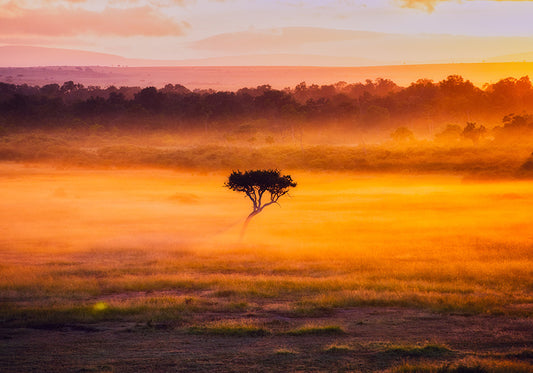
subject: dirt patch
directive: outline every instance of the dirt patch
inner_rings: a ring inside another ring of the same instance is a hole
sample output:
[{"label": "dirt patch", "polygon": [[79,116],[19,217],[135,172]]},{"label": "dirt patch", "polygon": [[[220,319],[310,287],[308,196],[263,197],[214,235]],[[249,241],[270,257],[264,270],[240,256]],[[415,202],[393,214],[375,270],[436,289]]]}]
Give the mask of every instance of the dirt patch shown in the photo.
[{"label": "dirt patch", "polygon": [[[88,325],[76,325],[35,329],[0,328],[0,370],[4,372],[40,372],[44,371],[67,372],[136,372],[143,371],[162,372],[289,371],[337,371],[352,370],[368,372],[384,370],[407,361],[428,361],[440,363],[452,362],[469,357],[505,358],[533,364],[533,320],[526,318],[513,318],[506,316],[473,316],[437,314],[419,310],[388,307],[363,307],[337,311],[328,317],[316,318],[287,318],[266,313],[234,315],[232,320],[241,319],[269,330],[269,334],[253,335],[225,335],[204,333],[200,334],[190,333],[189,327],[176,324],[106,322]],[[309,325],[337,325],[345,332],[332,334],[325,333],[290,335],[283,331]],[[198,315],[194,323],[211,322],[214,315]],[[425,350],[440,351],[438,347],[424,348],[428,344],[442,347],[443,354],[424,354]],[[330,346],[342,346],[342,354],[337,351]],[[413,346],[422,353],[400,353],[413,351]],[[221,313],[217,320],[228,320]]]}]

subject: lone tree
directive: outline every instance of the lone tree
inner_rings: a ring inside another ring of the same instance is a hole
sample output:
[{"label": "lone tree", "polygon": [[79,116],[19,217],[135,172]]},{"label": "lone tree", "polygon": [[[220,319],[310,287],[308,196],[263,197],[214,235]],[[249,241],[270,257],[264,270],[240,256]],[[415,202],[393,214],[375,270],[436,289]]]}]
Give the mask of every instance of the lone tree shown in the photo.
[{"label": "lone tree", "polygon": [[[233,171],[224,186],[234,191],[244,192],[248,198],[253,202],[253,210],[247,217],[242,229],[240,237],[242,238],[251,218],[260,213],[267,206],[277,203],[280,197],[288,193],[290,188],[297,185],[292,179],[290,175],[281,175],[279,170],[250,170],[243,173],[240,171]],[[264,196],[267,191],[269,196]]]}]

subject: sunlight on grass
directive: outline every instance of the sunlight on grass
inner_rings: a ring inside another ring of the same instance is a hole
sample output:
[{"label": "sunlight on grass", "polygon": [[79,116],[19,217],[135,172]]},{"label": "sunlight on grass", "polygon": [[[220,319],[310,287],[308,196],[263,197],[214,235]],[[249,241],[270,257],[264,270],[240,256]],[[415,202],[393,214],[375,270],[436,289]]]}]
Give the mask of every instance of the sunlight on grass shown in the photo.
[{"label": "sunlight on grass", "polygon": [[98,302],[93,306],[93,310],[96,312],[103,311],[107,309],[108,307],[108,305],[104,302]]},{"label": "sunlight on grass", "polygon": [[294,336],[317,335],[336,335],[345,333],[344,329],[340,326],[336,325],[328,325],[324,326],[314,325],[306,325],[304,326],[286,331],[284,334]]},{"label": "sunlight on grass", "polygon": [[[530,227],[533,190],[531,181],[463,183],[456,176],[364,175],[329,173],[294,173],[299,186],[281,206],[272,206],[253,219],[243,243],[238,243],[238,232],[250,207],[245,199],[226,192],[222,186],[225,174],[198,175],[151,170],[93,171],[67,171],[6,166],[0,189],[5,198],[0,210],[0,227],[5,234],[0,241],[0,292],[3,302],[0,311],[3,320],[16,323],[25,320],[97,320],[124,317],[140,320],[192,320],[194,313],[217,312],[231,313],[262,312],[294,317],[322,316],[339,309],[363,306],[398,306],[449,313],[533,316],[533,238]],[[177,192],[187,196],[194,195],[194,202],[175,198]]]},{"label": "sunlight on grass", "polygon": [[298,354],[298,352],[292,349],[288,348],[279,348],[275,350],[274,353],[279,356],[293,356]]},{"label": "sunlight on grass", "polygon": [[350,346],[342,344],[332,344],[324,348],[324,352],[335,354],[340,354],[352,352],[353,350]]}]

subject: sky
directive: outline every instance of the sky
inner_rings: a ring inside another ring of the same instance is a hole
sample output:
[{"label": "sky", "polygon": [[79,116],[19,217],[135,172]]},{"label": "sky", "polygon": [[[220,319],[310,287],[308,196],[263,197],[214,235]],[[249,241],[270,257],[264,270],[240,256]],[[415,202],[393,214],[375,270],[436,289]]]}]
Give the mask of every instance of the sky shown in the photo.
[{"label": "sky", "polygon": [[364,63],[475,62],[500,56],[533,52],[533,0],[287,0],[5,0],[0,0],[0,45],[23,45],[75,49],[115,54],[130,58],[181,60],[250,55],[279,55],[328,56],[358,59]]}]

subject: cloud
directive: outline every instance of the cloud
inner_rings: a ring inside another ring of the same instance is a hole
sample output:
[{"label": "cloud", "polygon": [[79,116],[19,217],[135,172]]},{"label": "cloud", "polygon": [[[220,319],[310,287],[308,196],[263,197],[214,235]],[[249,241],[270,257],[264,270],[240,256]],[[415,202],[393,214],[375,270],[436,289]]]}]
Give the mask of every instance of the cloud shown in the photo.
[{"label": "cloud", "polygon": [[[30,9],[21,8],[9,3],[4,7],[0,8],[0,34],[7,35],[71,36],[86,34],[113,36],[172,36],[183,35],[190,26],[185,22],[178,22],[158,12],[149,6],[129,8],[106,8],[100,12],[92,11],[80,8],[66,7],[62,6]],[[73,2],[78,0],[69,0]]]},{"label": "cloud", "polygon": [[93,48],[98,45],[95,42],[87,40],[83,40],[82,38],[62,37],[57,37],[30,35],[24,35],[8,36],[0,35],[0,44],[9,45],[37,45],[58,47],[60,46],[67,47],[73,47],[74,44],[76,48]]},{"label": "cloud", "polygon": [[[5,1],[0,0],[0,9],[4,10],[3,9],[11,7],[28,7],[37,8],[47,6],[51,6],[56,5],[54,6],[69,5],[80,5],[87,2],[88,4],[89,0],[19,0],[15,1],[11,0],[3,0]],[[105,0],[103,1],[109,1]]]},{"label": "cloud", "polygon": [[[78,4],[87,2],[89,0],[41,0],[42,3],[50,4],[54,4],[59,5],[66,3],[71,4]],[[20,1],[20,3],[23,3],[25,1]]]},{"label": "cloud", "polygon": [[[181,6],[185,6],[196,2],[196,0],[106,0],[108,4],[115,5],[119,5],[138,4],[142,3],[149,4],[156,7],[162,7]],[[88,1],[86,0],[66,0],[69,1]],[[50,1],[56,1],[54,0],[47,0]]]},{"label": "cloud", "polygon": [[287,27],[285,28],[251,30],[232,33],[223,33],[190,43],[189,46],[194,49],[208,51],[222,51],[234,53],[248,53],[252,52],[269,53],[293,53],[304,45],[320,43],[337,42],[352,40],[373,40],[381,37],[386,34],[371,32],[344,30],[340,30],[306,27]]},{"label": "cloud", "polygon": [[421,8],[425,9],[430,12],[433,11],[435,6],[438,1],[449,1],[447,0],[400,0],[401,5],[402,7],[411,8]]},{"label": "cloud", "polygon": [[[97,0],[101,3],[109,5],[124,5],[146,3],[153,5],[160,6],[167,6],[176,5],[183,6],[190,2],[194,2],[197,0]],[[60,6],[66,4],[79,4],[88,3],[92,1],[90,0],[19,0],[18,3],[21,4],[26,4],[30,3],[43,5],[43,4]],[[91,0],[94,2],[95,0]]]},{"label": "cloud", "polygon": [[[437,3],[451,1],[449,0],[399,0],[402,7],[413,8],[419,8],[424,9],[430,12],[434,10]],[[505,1],[520,2],[533,1],[533,0],[488,0],[491,1]],[[476,1],[474,0],[466,0],[469,1]],[[456,0],[454,1],[460,1]]]}]

